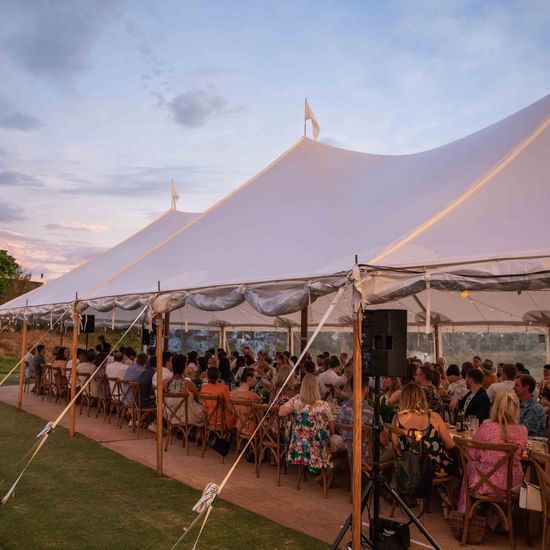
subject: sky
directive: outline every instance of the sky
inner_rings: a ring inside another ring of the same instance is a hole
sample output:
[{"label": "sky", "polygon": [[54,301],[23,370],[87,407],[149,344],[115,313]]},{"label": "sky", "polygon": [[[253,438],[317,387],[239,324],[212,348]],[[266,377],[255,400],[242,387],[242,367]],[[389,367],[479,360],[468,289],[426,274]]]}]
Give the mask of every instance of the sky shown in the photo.
[{"label": "sky", "polygon": [[0,0],[0,248],[7,249],[34,278],[52,279],[131,235],[170,207],[170,182],[174,178],[180,197],[177,209],[192,212],[205,210],[270,163],[303,136],[304,101],[307,97],[321,127],[320,142],[369,153],[404,154],[429,149],[468,135],[511,114],[550,93],[550,3],[545,0],[486,1],[292,1],[264,2],[96,0]]}]

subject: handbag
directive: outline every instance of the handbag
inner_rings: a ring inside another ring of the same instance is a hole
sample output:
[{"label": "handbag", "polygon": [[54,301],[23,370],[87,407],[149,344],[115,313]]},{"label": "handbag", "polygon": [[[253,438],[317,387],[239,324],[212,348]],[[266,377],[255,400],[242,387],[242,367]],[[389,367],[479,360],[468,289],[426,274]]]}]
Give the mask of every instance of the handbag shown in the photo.
[{"label": "handbag", "polygon": [[214,432],[211,432],[208,437],[208,441],[207,442],[210,447],[224,457],[229,453],[230,447],[230,442],[220,436]]},{"label": "handbag", "polygon": [[[470,520],[468,530],[466,544],[477,545],[482,544],[486,533],[486,518],[475,514]],[[449,519],[449,525],[454,536],[458,541],[462,540],[465,519],[464,514],[455,510],[451,512]]]},{"label": "handbag", "polygon": [[434,469],[431,460],[424,450],[423,438],[417,440],[415,429],[409,429],[406,436],[410,442],[409,448],[401,453],[397,460],[397,484],[399,495],[409,498],[425,498],[429,497],[432,487],[432,483],[434,475]]},{"label": "handbag", "polygon": [[519,502],[519,507],[523,509],[534,511],[542,512],[542,500],[540,487],[531,483],[524,481],[520,489]]}]

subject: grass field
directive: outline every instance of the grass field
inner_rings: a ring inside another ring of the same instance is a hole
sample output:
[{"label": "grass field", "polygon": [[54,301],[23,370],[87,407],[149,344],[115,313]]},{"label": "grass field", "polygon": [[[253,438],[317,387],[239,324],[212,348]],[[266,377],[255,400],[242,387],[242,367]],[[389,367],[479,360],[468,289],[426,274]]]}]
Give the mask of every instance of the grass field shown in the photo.
[{"label": "grass field", "polygon": [[[198,492],[168,478],[157,478],[154,471],[124,458],[81,436],[70,440],[65,429],[57,428],[18,485],[14,498],[4,507],[0,508],[0,546],[1,550],[24,549],[169,549],[195,515],[191,509],[200,496]],[[216,506],[200,541],[199,548],[218,549],[326,549],[325,544],[220,500]],[[0,403],[0,493],[4,495],[24,464],[22,459],[36,440],[35,435],[45,425],[43,420]],[[191,548],[196,530],[177,548]],[[250,498],[270,498],[268,492]]]},{"label": "grass field", "polygon": [[[0,358],[0,380],[18,363],[19,359],[13,356],[5,356]],[[7,385],[14,384],[18,383],[19,369],[16,369],[12,375],[8,379],[4,384]]]}]

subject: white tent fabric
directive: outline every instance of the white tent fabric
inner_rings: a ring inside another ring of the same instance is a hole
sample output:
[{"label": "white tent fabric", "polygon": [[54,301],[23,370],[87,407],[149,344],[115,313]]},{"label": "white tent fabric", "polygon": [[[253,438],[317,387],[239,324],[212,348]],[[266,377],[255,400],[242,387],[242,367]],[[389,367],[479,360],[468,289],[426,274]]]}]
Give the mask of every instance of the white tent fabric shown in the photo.
[{"label": "white tent fabric", "polygon": [[176,231],[186,226],[200,214],[183,212],[170,209],[158,218],[138,232],[105,252],[57,279],[53,280],[42,286],[28,293],[0,306],[0,313],[12,311],[25,307],[28,301],[29,310],[37,314],[50,312],[53,305],[61,310],[65,309],[65,305],[74,302],[76,294],[83,297],[99,281],[120,270],[152,247],[162,242],[169,237]]},{"label": "white tent fabric", "polygon": [[[543,214],[550,197],[540,180],[549,168],[543,149],[548,150],[549,95],[516,114],[470,136],[432,150],[411,155],[372,155],[335,148],[304,138],[251,180],[165,240],[141,248],[119,266],[94,279],[94,285],[78,289],[80,307],[107,311],[117,306],[128,310],[150,302],[155,312],[178,310],[184,306],[226,320],[239,308],[272,316],[289,316],[349,282],[356,254],[362,263],[376,265],[359,287],[370,304],[400,300],[424,289],[429,278],[432,291],[461,289],[469,276],[471,287],[484,290],[490,275],[505,289],[550,289],[544,272],[548,248],[543,241],[546,231]],[[22,307],[28,298],[30,307],[58,304],[73,292],[74,288],[43,298],[32,293],[0,308],[0,315]],[[415,305],[407,300],[410,321],[417,324]],[[452,274],[447,265],[441,270],[440,260],[458,263]],[[521,319],[530,311],[525,303],[515,318]],[[399,271],[380,270],[382,265],[398,267]],[[477,261],[466,273],[464,262]],[[501,258],[507,258],[506,268],[499,267]]]}]

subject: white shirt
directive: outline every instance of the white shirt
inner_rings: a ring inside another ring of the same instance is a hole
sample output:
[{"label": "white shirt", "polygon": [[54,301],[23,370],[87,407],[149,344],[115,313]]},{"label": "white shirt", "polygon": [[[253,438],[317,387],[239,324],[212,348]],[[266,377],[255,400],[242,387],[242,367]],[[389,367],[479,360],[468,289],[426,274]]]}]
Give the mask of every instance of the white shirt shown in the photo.
[{"label": "white shirt", "polygon": [[[168,379],[171,379],[173,376],[173,372],[165,367],[163,367],[162,370],[162,378],[163,382]],[[156,388],[157,384],[157,378],[156,369],[152,379],[152,384],[153,388]]]},{"label": "white shirt", "polygon": [[318,376],[320,385],[321,396],[322,400],[326,394],[328,390],[327,385],[331,385],[337,387],[341,387],[347,382],[347,378],[344,374],[339,376],[334,369],[329,369]]},{"label": "white shirt", "polygon": [[448,395],[453,399],[460,400],[467,394],[469,390],[468,390],[465,379],[461,378],[455,382],[450,383],[447,390]]},{"label": "white shirt", "polygon": [[503,392],[513,392],[514,385],[514,381],[507,380],[491,384],[487,390],[487,393],[491,403],[494,401],[497,395]]},{"label": "white shirt", "polygon": [[[120,362],[113,361],[113,362],[107,364],[106,369],[106,373],[107,377],[111,378],[115,378],[124,379],[126,372],[129,366]],[[114,382],[109,381],[111,391],[112,393],[114,386]]]}]

